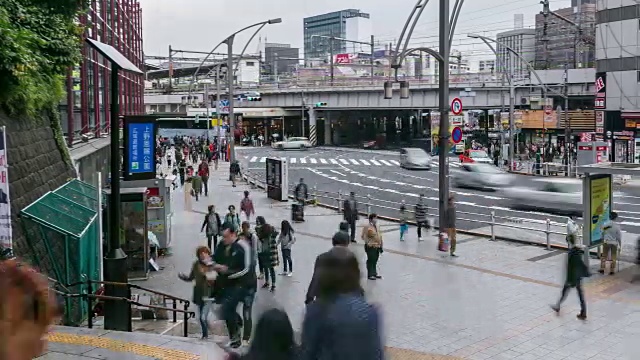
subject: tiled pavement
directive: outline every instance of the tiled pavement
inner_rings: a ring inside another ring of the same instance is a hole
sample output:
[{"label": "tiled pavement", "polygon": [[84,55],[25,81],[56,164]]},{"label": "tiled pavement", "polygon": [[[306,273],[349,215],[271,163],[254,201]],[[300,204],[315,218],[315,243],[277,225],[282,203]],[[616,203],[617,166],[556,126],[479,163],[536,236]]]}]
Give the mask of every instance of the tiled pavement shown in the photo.
[{"label": "tiled pavement", "polygon": [[[411,359],[592,359],[640,359],[640,346],[635,341],[640,335],[640,288],[627,280],[634,268],[624,263],[625,270],[613,277],[594,275],[586,284],[589,312],[589,318],[585,323],[574,318],[578,308],[575,292],[571,293],[559,317],[547,307],[559,296],[565,258],[563,254],[538,248],[463,236],[459,237],[458,258],[452,259],[437,252],[434,236],[418,244],[413,228],[407,241],[402,243],[397,240],[397,225],[383,222],[386,251],[380,260],[380,271],[384,279],[377,281],[363,281],[369,299],[383,308],[386,343],[390,360]],[[287,309],[295,328],[299,330],[304,312],[304,294],[309,281],[315,256],[330,247],[329,240],[341,217],[326,209],[307,207],[306,222],[294,225],[298,241],[293,250],[295,276],[279,278],[275,294],[259,291],[254,308],[257,317],[267,307],[278,306]],[[173,255],[161,260],[163,270],[141,285],[175,294],[190,294],[190,284],[177,281],[177,272],[186,271],[194,257],[193,251],[197,245],[204,243],[204,236],[199,233],[203,212],[210,203],[215,204],[221,211],[230,204],[238,206],[244,187],[232,188],[221,171],[212,176],[210,197],[194,203],[192,211],[183,211],[183,194],[175,194],[175,206]],[[271,202],[262,191],[255,189],[252,193],[258,214],[275,224],[290,217],[288,204]],[[353,245],[353,249],[364,262],[364,253],[361,245]],[[135,342],[143,333],[125,339]]]}]

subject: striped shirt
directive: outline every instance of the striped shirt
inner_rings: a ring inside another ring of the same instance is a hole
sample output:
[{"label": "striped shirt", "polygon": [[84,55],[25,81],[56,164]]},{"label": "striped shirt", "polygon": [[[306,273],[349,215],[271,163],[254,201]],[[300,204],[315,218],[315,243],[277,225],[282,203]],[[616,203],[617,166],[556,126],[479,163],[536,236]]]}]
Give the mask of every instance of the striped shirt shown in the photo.
[{"label": "striped shirt", "polygon": [[427,212],[428,208],[427,207],[423,202],[419,202],[415,207],[415,216],[416,222],[423,222],[427,221]]}]

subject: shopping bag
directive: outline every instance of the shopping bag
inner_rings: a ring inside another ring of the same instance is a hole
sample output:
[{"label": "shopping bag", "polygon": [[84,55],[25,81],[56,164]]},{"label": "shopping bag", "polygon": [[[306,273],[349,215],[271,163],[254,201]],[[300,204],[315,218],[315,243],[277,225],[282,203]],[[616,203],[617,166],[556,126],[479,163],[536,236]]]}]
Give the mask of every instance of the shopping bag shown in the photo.
[{"label": "shopping bag", "polygon": [[438,249],[439,251],[444,252],[448,252],[449,250],[449,241],[448,234],[445,232],[441,232],[439,236]]}]

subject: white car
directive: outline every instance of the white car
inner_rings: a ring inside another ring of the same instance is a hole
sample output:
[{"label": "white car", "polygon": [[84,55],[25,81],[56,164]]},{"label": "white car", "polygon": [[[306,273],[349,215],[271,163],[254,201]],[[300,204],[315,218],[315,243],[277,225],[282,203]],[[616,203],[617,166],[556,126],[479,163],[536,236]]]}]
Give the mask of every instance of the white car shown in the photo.
[{"label": "white car", "polygon": [[272,147],[277,149],[284,150],[297,149],[302,150],[307,149],[313,147],[308,138],[304,137],[291,137],[286,140],[273,143]]},{"label": "white car", "polygon": [[480,163],[463,163],[458,171],[453,171],[452,175],[453,186],[460,188],[473,188],[491,190],[496,190],[508,187],[512,181],[512,176],[496,167],[492,164]]},{"label": "white car", "polygon": [[511,208],[521,209],[540,210],[549,212],[575,215],[582,216],[583,211],[582,198],[582,185],[581,181],[572,179],[541,179],[534,181],[533,187],[513,187],[504,189],[504,194],[510,203]]}]

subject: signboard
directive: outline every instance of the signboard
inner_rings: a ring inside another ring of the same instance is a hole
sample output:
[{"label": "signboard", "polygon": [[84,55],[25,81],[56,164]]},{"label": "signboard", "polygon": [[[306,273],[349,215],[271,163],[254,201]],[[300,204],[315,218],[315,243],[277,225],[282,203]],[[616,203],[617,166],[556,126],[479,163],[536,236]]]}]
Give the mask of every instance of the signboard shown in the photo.
[{"label": "signboard", "polygon": [[594,131],[598,134],[604,134],[605,120],[605,115],[604,111],[595,111],[595,125],[596,131]]},{"label": "signboard", "polygon": [[266,159],[266,178],[267,194],[269,199],[281,201],[288,201],[288,192],[289,188],[288,179],[288,166],[286,158],[274,158],[270,157]]},{"label": "signboard", "polygon": [[143,116],[124,117],[124,171],[123,176],[125,181],[132,180],[144,180],[156,178],[156,156],[155,152],[156,146],[155,138],[156,138],[157,127],[156,118]]},{"label": "signboard", "polygon": [[7,249],[12,249],[12,234],[11,211],[11,207],[8,170],[6,131],[6,127],[0,127],[0,137],[0,252],[4,252]]},{"label": "signboard", "polygon": [[595,89],[595,94],[596,100],[595,98],[594,105],[595,109],[606,109],[606,88],[607,72],[596,72]]},{"label": "signboard", "polygon": [[451,135],[451,136],[453,143],[458,144],[462,139],[463,133],[461,128],[460,127],[456,127],[452,130]]},{"label": "signboard", "polygon": [[230,103],[229,105],[229,100],[223,99],[221,100],[220,101],[219,107],[220,109],[220,113],[223,114],[229,114],[230,108],[229,109]]},{"label": "signboard", "polygon": [[462,100],[459,98],[454,98],[451,104],[451,110],[454,115],[459,115],[462,113],[463,109]]},{"label": "signboard", "polygon": [[594,176],[590,177],[590,195],[590,207],[589,211],[590,223],[590,245],[597,245],[603,241],[603,227],[610,220],[611,202],[611,175],[605,175],[603,176]]},{"label": "signboard", "polygon": [[334,63],[339,64],[349,64],[353,62],[353,60],[357,59],[357,55],[353,54],[349,54],[343,53],[344,54],[339,54],[335,55],[334,59]]}]

